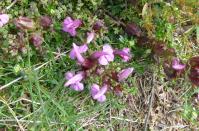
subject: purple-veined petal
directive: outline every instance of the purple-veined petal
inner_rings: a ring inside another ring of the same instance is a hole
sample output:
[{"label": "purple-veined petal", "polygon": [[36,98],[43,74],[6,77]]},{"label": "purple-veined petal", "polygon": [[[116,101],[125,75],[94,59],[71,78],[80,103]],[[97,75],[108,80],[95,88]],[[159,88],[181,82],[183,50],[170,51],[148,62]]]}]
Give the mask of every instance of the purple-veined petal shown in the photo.
[{"label": "purple-veined petal", "polygon": [[174,58],[172,61],[172,68],[176,70],[183,70],[184,69],[186,65],[184,64],[180,64],[180,60],[178,58]]},{"label": "purple-veined petal", "polygon": [[126,80],[124,79],[128,78],[129,75],[132,74],[132,73],[134,69],[135,68],[128,68],[126,69],[125,69],[118,73],[118,80],[121,81]]},{"label": "purple-veined petal", "polygon": [[82,91],[84,89],[84,85],[82,83],[78,82],[75,84],[73,84],[69,87],[72,89],[76,91]]},{"label": "purple-veined petal", "polygon": [[80,53],[78,46],[74,43],[73,42],[73,47],[76,57],[78,61],[78,62],[83,63],[85,60],[83,57]]},{"label": "purple-veined petal", "polygon": [[92,31],[93,32],[88,32],[87,35],[87,42],[86,43],[88,44],[94,39],[95,35],[96,34]]},{"label": "purple-veined petal", "polygon": [[64,85],[64,86],[68,86],[72,84],[74,84],[81,81],[84,77],[85,76],[81,73],[79,73],[75,75],[67,81]]},{"label": "purple-veined petal", "polygon": [[105,85],[97,92],[98,93],[94,95],[93,99],[97,99],[104,95],[106,93],[107,89],[107,85]]},{"label": "purple-veined petal", "polygon": [[94,83],[91,87],[91,96],[93,97],[98,93],[99,89],[99,85],[95,84]]}]

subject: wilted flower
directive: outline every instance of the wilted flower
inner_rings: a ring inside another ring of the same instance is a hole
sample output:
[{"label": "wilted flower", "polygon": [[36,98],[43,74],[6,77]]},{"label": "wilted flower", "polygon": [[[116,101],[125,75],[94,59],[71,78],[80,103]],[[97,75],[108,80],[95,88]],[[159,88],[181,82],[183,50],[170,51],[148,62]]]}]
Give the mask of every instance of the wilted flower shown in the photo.
[{"label": "wilted flower", "polygon": [[131,58],[130,49],[129,48],[125,48],[122,50],[115,50],[114,53],[115,55],[119,55],[125,62],[129,61]]},{"label": "wilted flower", "polygon": [[140,37],[142,33],[142,32],[139,26],[134,23],[130,23],[126,25],[125,30],[126,33],[131,36],[135,36]]},{"label": "wilted flower", "polygon": [[185,64],[181,64],[179,59],[178,58],[174,58],[172,61],[172,68],[175,70],[182,70],[187,66]]},{"label": "wilted flower", "polygon": [[36,33],[32,35],[30,39],[30,40],[34,45],[36,47],[40,47],[43,42],[43,37],[39,34]]},{"label": "wilted flower", "polygon": [[118,81],[122,81],[128,78],[128,76],[132,74],[134,70],[134,68],[125,68],[127,69],[123,69],[123,70],[119,72],[117,76],[118,76]]},{"label": "wilted flower", "polygon": [[76,20],[72,20],[72,18],[70,17],[68,17],[64,20],[63,25],[63,31],[68,32],[71,36],[75,37],[73,36],[76,36],[77,32],[76,31],[77,28],[81,26],[82,23],[81,20],[77,19]]},{"label": "wilted flower", "polygon": [[99,52],[98,51],[99,59],[98,60],[101,65],[108,65],[108,63],[114,60],[114,56],[112,47],[110,45],[106,44],[103,46],[103,51]]},{"label": "wilted flower", "polygon": [[107,85],[105,85],[100,89],[99,85],[95,84],[93,84],[91,88],[91,95],[94,100],[98,100],[97,101],[102,103],[103,102],[107,99],[106,98],[105,94],[107,90]]},{"label": "wilted flower", "polygon": [[93,30],[98,31],[104,26],[104,23],[103,22],[99,20],[99,21],[96,22],[93,26]]},{"label": "wilted flower", "polygon": [[32,19],[25,17],[20,17],[16,19],[15,18],[14,24],[19,28],[22,30],[26,29],[30,29],[30,30],[35,28],[35,24]]},{"label": "wilted flower", "polygon": [[83,72],[79,72],[79,73],[75,75],[75,73],[73,72],[67,72],[65,75],[66,80],[69,80],[63,85],[67,87],[68,86],[70,86],[70,88],[76,91],[82,91],[84,89],[84,85],[80,82],[84,77],[84,73]]},{"label": "wilted flower", "polygon": [[77,59],[79,63],[83,63],[85,60],[81,54],[81,53],[85,53],[88,49],[87,45],[77,46],[74,42],[73,44],[73,48],[70,53],[70,58],[73,59]]},{"label": "wilted flower", "polygon": [[191,81],[194,85],[199,86],[199,56],[195,56],[197,57],[192,57],[190,60],[189,65],[190,63],[190,67],[191,69],[190,70],[189,77]]},{"label": "wilted flower", "polygon": [[93,32],[88,32],[87,35],[87,39],[86,43],[88,44],[94,39],[95,35],[96,34],[92,31]]},{"label": "wilted flower", "polygon": [[9,20],[9,16],[6,14],[0,14],[0,27],[3,27],[4,24],[5,26],[6,22],[7,24]]},{"label": "wilted flower", "polygon": [[52,23],[52,19],[48,16],[42,16],[40,20],[40,25],[45,28],[48,28]]}]

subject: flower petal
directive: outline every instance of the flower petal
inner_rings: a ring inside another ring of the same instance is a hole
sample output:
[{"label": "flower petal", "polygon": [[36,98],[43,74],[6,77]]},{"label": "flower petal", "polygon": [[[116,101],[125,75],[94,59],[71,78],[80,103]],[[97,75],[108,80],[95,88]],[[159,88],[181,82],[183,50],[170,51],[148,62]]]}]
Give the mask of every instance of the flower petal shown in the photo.
[{"label": "flower petal", "polygon": [[174,58],[172,61],[172,68],[176,70],[183,70],[184,69],[186,65],[184,64],[180,64],[180,60],[178,58]]},{"label": "flower petal", "polygon": [[0,26],[1,28],[4,24],[8,23],[9,19],[9,15],[5,14],[1,14],[0,17]]},{"label": "flower petal", "polygon": [[96,34],[92,31],[93,32],[88,32],[87,35],[87,42],[86,43],[88,44],[94,39],[95,35]]},{"label": "flower petal", "polygon": [[78,82],[75,84],[73,84],[69,87],[72,89],[76,91],[82,91],[84,89],[84,85],[82,83]]},{"label": "flower petal", "polygon": [[74,84],[81,81],[84,77],[82,73],[78,73],[80,74],[77,74],[67,81],[64,85],[65,86],[70,86],[68,85]]},{"label": "flower petal", "polygon": [[133,72],[134,68],[128,68],[126,69],[125,69],[118,73],[118,80],[121,81],[126,80],[124,79],[128,78],[129,75]]},{"label": "flower petal", "polygon": [[106,93],[107,89],[107,85],[105,85],[97,92],[98,93],[94,95],[93,99],[97,99],[104,95]]},{"label": "flower petal", "polygon": [[81,54],[80,53],[78,46],[74,43],[73,44],[73,48],[78,61],[81,63],[83,63],[85,60]]},{"label": "flower petal", "polygon": [[72,78],[75,74],[74,72],[70,71],[68,72],[66,72],[65,75],[66,80],[68,80]]},{"label": "flower petal", "polygon": [[94,83],[91,87],[91,96],[93,97],[97,94],[100,89],[99,90],[99,85],[95,84]]},{"label": "flower petal", "polygon": [[108,61],[105,56],[101,56],[98,60],[101,65],[108,65]]},{"label": "flower petal", "polygon": [[103,95],[96,100],[101,103],[105,102],[106,98],[106,97],[107,96]]}]

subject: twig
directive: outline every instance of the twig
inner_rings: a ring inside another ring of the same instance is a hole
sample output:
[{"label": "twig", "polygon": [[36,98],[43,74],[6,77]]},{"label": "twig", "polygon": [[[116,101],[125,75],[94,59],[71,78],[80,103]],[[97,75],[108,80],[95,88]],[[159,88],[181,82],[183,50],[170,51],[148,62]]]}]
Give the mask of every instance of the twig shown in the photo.
[{"label": "twig", "polygon": [[6,6],[6,10],[9,10],[17,1],[18,0],[14,0],[7,8]]},{"label": "twig", "polygon": [[[37,121],[27,120],[23,120],[19,119],[18,122],[25,123],[33,123],[40,124],[44,122],[41,121]],[[0,122],[16,122],[16,120],[12,119],[4,119],[0,120]],[[58,125],[61,124],[59,125],[64,125],[64,123],[53,122],[49,122],[50,124],[54,124]]]},{"label": "twig", "polygon": [[138,122],[138,119],[133,121],[133,120],[123,118],[117,117],[111,117],[111,119],[115,119],[125,121],[129,122],[134,123]]},{"label": "twig", "polygon": [[[148,123],[149,118],[152,108],[153,101],[154,97],[154,86],[152,85],[151,93],[150,96],[149,107],[148,112],[145,118],[145,120],[144,124],[145,122],[144,127],[144,131],[147,131]],[[154,78],[153,76],[153,80],[154,82]]]}]

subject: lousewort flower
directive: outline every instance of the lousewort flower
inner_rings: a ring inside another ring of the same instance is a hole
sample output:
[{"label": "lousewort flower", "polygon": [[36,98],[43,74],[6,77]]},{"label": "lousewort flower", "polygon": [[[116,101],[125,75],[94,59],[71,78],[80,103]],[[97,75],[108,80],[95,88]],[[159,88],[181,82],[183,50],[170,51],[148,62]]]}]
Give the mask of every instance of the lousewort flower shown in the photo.
[{"label": "lousewort flower", "polygon": [[118,81],[122,81],[128,78],[128,76],[132,74],[134,70],[134,68],[125,68],[127,69],[123,69],[123,70],[119,72],[117,76],[118,76]]},{"label": "lousewort flower", "polygon": [[65,75],[66,80],[68,80],[64,85],[65,87],[70,86],[70,88],[76,91],[82,91],[84,89],[84,85],[80,82],[84,77],[84,73],[82,72],[80,72],[75,75],[75,73],[73,72],[67,72]]},{"label": "lousewort flower", "polygon": [[130,49],[129,48],[125,48],[122,50],[115,50],[114,53],[115,55],[119,55],[125,62],[129,61],[131,58]]},{"label": "lousewort flower", "polygon": [[92,31],[93,32],[88,32],[87,35],[87,39],[86,43],[88,44],[94,39],[95,35],[96,34]]},{"label": "lousewort flower", "polygon": [[30,40],[34,45],[36,47],[40,47],[43,42],[43,39],[41,35],[39,34],[35,34],[37,33],[33,34],[30,39]]},{"label": "lousewort flower", "polygon": [[63,25],[63,31],[68,32],[71,36],[75,37],[73,36],[76,36],[77,32],[76,31],[77,28],[81,26],[82,22],[82,21],[78,19],[74,20],[73,21],[71,17],[68,17],[64,20]]},{"label": "lousewort flower", "polygon": [[105,101],[106,99],[105,92],[106,94],[107,89],[107,85],[105,85],[100,89],[99,85],[95,84],[93,84],[91,88],[91,95],[94,100],[96,100],[101,103]]},{"label": "lousewort flower", "polygon": [[86,44],[81,46],[77,46],[74,42],[73,44],[73,48],[70,53],[70,58],[73,59],[77,59],[79,63],[83,63],[85,60],[81,54],[81,53],[85,53],[88,49],[88,46]]},{"label": "lousewort flower", "polygon": [[178,58],[174,58],[172,61],[172,68],[176,70],[182,70],[187,66],[185,64],[181,64],[179,59]]},{"label": "lousewort flower", "polygon": [[10,17],[6,14],[0,14],[0,27],[3,27],[7,22],[8,24],[9,18]]},{"label": "lousewort flower", "polygon": [[16,26],[18,28],[22,30],[29,29],[30,30],[35,28],[35,24],[32,19],[25,17],[20,17],[16,19],[15,19],[14,23]]},{"label": "lousewort flower", "polygon": [[48,16],[42,16],[40,20],[40,25],[45,28],[48,28],[52,23],[52,19]]},{"label": "lousewort flower", "polygon": [[99,58],[98,61],[101,65],[108,65],[108,63],[114,60],[114,56],[112,47],[110,45],[106,44],[103,46],[103,51],[99,53],[101,53]]}]

